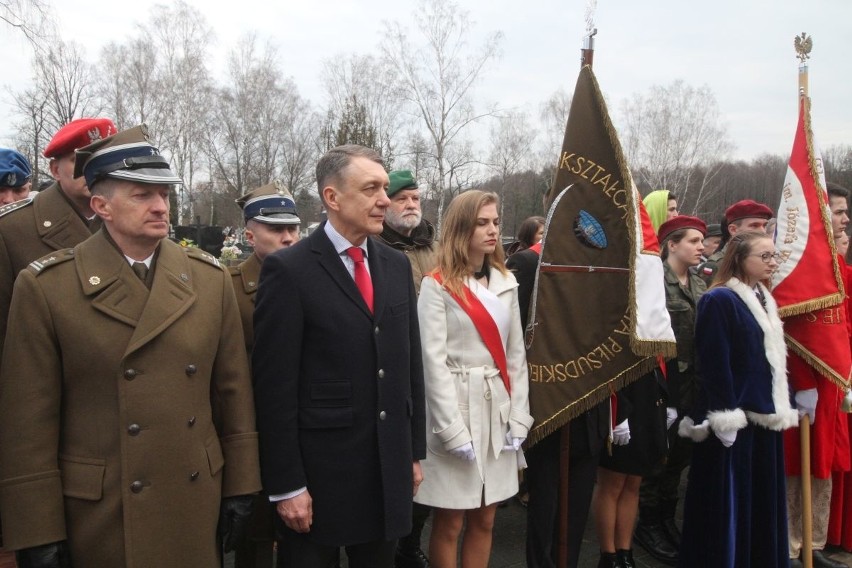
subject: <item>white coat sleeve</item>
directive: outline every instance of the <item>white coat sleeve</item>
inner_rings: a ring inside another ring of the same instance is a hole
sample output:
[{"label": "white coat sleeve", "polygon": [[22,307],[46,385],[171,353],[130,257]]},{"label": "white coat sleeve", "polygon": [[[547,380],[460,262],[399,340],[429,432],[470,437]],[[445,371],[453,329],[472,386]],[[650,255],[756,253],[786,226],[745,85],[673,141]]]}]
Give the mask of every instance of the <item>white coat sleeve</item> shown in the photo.
[{"label": "white coat sleeve", "polygon": [[418,300],[418,316],[420,329],[427,411],[432,429],[431,433],[436,435],[447,451],[458,448],[473,441],[462,417],[459,407],[455,378],[449,370],[447,363],[447,308],[440,285],[432,278],[428,276],[423,279]]}]

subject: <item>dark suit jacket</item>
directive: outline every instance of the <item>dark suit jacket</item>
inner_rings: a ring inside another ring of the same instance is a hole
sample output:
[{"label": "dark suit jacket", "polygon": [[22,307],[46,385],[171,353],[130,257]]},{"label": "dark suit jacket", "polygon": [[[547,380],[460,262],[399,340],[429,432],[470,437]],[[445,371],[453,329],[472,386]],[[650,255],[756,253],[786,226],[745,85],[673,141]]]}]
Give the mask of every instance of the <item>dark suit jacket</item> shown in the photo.
[{"label": "dark suit jacket", "polygon": [[313,523],[308,538],[317,543],[337,546],[398,538],[411,532],[412,460],[425,458],[425,403],[416,301],[410,264],[403,254],[368,238],[368,259],[374,290],[374,314],[370,313],[354,282],[321,226],[310,237],[267,257],[262,268],[254,318],[255,341],[252,360],[264,487],[269,494],[283,494],[306,486],[313,499]]}]

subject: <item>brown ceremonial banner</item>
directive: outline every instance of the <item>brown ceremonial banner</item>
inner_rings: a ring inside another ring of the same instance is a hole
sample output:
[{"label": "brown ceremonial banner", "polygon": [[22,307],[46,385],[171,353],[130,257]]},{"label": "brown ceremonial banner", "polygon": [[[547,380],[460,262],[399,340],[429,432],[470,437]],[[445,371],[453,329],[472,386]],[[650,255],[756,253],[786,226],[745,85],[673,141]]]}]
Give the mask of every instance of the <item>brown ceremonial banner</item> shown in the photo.
[{"label": "brown ceremonial banner", "polygon": [[575,89],[556,177],[549,198],[551,202],[531,309],[531,323],[526,335],[530,386],[530,406],[535,422],[527,442],[532,445],[654,367],[657,358],[635,354],[631,349],[631,338],[635,329],[634,262],[638,238],[636,193],[603,99],[590,66],[582,69]]}]

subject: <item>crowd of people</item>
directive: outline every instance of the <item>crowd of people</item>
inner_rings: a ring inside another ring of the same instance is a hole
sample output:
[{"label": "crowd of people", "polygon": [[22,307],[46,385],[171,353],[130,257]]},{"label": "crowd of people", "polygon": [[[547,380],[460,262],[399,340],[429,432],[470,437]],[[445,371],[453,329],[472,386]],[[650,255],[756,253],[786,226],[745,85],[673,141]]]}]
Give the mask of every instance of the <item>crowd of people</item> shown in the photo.
[{"label": "crowd of people", "polygon": [[[15,150],[0,149],[0,506],[3,544],[22,568],[101,566],[219,566],[224,552],[235,551],[236,568],[336,567],[344,551],[352,568],[487,567],[497,506],[518,494],[521,474],[528,497],[526,559],[530,568],[556,567],[559,540],[567,541],[569,567],[577,566],[586,519],[592,516],[600,547],[599,568],[632,568],[634,541],[665,564],[689,567],[799,566],[802,562],[801,493],[794,429],[805,415],[813,426],[813,566],[844,566],[823,554],[828,543],[852,549],[852,515],[848,396],[788,352],[770,282],[780,260],[768,226],[772,208],[747,199],[730,205],[718,225],[678,213],[677,195],[667,190],[652,191],[643,202],[659,240],[667,305],[678,354],[570,422],[567,535],[559,535],[560,438],[554,432],[527,449],[525,441],[533,424],[524,339],[545,229],[542,216],[525,220],[507,257],[502,248],[498,196],[474,189],[451,200],[440,235],[422,215],[418,182],[410,171],[386,171],[381,156],[370,148],[348,144],[329,150],[316,165],[317,188],[328,218],[303,241],[294,197],[276,180],[238,198],[252,255],[226,269],[210,254],[169,241],[169,193],[180,180],[141,125],[119,132],[109,119],[75,119],[58,131],[44,151],[55,183],[30,195],[30,163]],[[839,255],[848,247],[848,191],[829,183],[832,228]],[[675,520],[682,474],[689,468],[682,527]],[[421,545],[423,526],[432,515],[429,546]]]}]

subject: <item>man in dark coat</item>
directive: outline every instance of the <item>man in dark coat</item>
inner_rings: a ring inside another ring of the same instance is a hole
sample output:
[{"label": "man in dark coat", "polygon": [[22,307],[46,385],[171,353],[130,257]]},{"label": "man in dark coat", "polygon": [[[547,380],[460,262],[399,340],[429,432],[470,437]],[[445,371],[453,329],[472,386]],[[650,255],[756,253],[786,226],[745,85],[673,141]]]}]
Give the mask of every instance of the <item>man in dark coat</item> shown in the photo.
[{"label": "man in dark coat", "polygon": [[30,264],[16,279],[0,380],[0,507],[9,548],[19,550],[18,565],[43,568],[88,567],[217,567],[222,559],[216,537],[217,523],[228,549],[232,544],[232,529],[248,518],[253,494],[261,489],[251,384],[231,279],[214,258],[198,249],[184,249],[167,240],[170,184],[181,183],[149,141],[143,124],[78,150],[75,173],[86,177],[93,209],[103,221],[103,229],[74,248],[57,251]]},{"label": "man in dark coat", "polygon": [[340,547],[345,545],[351,567],[392,567],[396,540],[411,531],[412,496],[422,478],[419,460],[425,458],[424,387],[415,294],[410,265],[405,256],[367,236],[380,234],[387,205],[388,176],[376,151],[350,144],[329,150],[317,165],[318,188],[329,217],[312,235],[293,246],[268,256],[262,268],[254,319],[255,341],[252,359],[264,488],[277,503],[288,566],[333,567]]},{"label": "man in dark coat", "polygon": [[[556,568],[559,537],[558,492],[560,473],[560,430],[548,436],[526,452],[528,467],[525,473],[528,495],[526,557],[529,568]],[[568,519],[568,566],[574,568],[578,566],[579,553],[591,501],[600,454],[609,431],[607,400],[569,422]],[[541,248],[541,243],[512,255],[507,260],[506,265],[514,273],[519,285],[519,305],[524,326],[529,324],[529,312]]]}]

